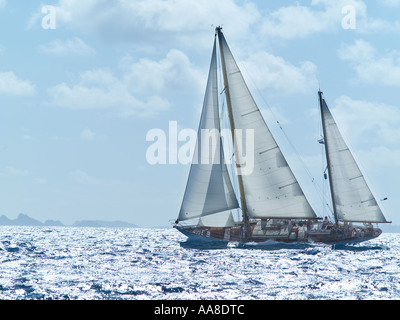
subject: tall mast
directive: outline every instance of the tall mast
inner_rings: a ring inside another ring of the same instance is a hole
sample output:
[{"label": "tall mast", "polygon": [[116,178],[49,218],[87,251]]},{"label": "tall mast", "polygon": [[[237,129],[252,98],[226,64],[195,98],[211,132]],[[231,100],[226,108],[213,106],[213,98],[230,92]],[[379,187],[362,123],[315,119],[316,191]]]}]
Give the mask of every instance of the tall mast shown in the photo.
[{"label": "tall mast", "polygon": [[229,119],[235,156],[236,168],[238,178],[238,182],[240,193],[242,213],[244,226],[244,239],[248,238],[250,229],[247,206],[245,196],[242,177],[241,172],[241,168],[239,162],[239,158],[238,149],[235,136],[235,125],[233,117],[231,100],[228,80],[222,41],[222,27],[217,27],[216,30],[218,36],[220,52],[222,67],[224,82],[224,88],[226,96]]},{"label": "tall mast", "polygon": [[326,128],[323,104],[323,99],[322,94],[324,93],[320,91],[318,92],[319,96],[320,105],[321,113],[322,123],[324,139],[325,151],[327,161],[328,171],[329,181],[331,194],[333,210],[334,214],[336,228],[337,227],[339,226],[337,210],[336,208],[334,192],[332,178],[331,174],[331,170],[330,157],[328,151],[328,145],[326,137]]}]

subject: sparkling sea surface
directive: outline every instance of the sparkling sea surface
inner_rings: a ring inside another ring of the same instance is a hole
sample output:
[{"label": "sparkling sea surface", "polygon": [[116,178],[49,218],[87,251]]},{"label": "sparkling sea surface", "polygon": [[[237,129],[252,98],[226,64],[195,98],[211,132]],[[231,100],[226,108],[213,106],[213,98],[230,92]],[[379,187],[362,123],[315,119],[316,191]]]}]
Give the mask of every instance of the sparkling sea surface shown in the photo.
[{"label": "sparkling sea surface", "polygon": [[353,246],[335,246],[319,244],[297,244],[287,245],[272,243],[261,245],[252,244],[244,246],[230,244],[226,247],[211,244],[204,245],[188,242],[186,237],[173,229],[48,227],[19,227],[1,226],[0,231],[0,300],[40,299],[75,300],[217,300],[341,300],[363,300],[400,299],[400,234],[385,233],[376,239]]}]

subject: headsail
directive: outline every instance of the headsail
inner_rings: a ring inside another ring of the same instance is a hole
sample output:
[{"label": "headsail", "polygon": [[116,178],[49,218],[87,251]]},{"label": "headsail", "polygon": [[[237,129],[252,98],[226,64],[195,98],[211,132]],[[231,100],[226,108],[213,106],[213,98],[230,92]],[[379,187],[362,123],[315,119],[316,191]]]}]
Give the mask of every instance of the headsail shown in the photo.
[{"label": "headsail", "polygon": [[[204,216],[232,209],[239,207],[229,176],[225,163],[220,134],[220,125],[218,105],[217,70],[216,43],[214,40],[214,45],[208,80],[201,118],[198,133],[196,145],[196,151],[192,163],[186,188],[178,220],[181,221]],[[208,133],[202,139],[202,132]]]},{"label": "headsail", "polygon": [[[240,129],[243,133],[248,129],[254,129],[254,151],[254,168],[251,174],[243,174],[242,178],[248,215],[255,218],[316,218],[316,216],[276,142],[268,128],[248,88],[222,33],[218,32],[220,38],[221,52],[225,62],[228,90],[232,106],[232,110],[235,130]],[[247,150],[246,141],[242,141],[243,148],[239,151],[239,162],[244,163],[243,150]]]},{"label": "headsail", "polygon": [[199,220],[198,226],[205,227],[215,227],[220,228],[233,227],[235,226],[235,222],[231,211],[227,211],[219,213],[201,217]]},{"label": "headsail", "polygon": [[320,98],[322,122],[324,127],[325,142],[328,162],[328,169],[330,174],[332,198],[334,208],[337,219],[345,221],[362,222],[387,223],[387,221],[382,212],[351,152],[345,142],[331,113],[325,101],[322,97],[322,92],[319,92]]}]

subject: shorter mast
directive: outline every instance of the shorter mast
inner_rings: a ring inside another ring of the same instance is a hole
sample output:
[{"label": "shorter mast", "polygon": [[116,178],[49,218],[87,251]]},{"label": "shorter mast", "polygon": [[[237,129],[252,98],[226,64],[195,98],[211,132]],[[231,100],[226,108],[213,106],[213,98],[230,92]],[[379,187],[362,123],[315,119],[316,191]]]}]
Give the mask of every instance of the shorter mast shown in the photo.
[{"label": "shorter mast", "polygon": [[231,129],[232,139],[234,147],[237,174],[240,193],[242,214],[243,218],[244,228],[244,239],[248,238],[250,232],[250,228],[249,219],[247,211],[248,211],[245,196],[242,177],[241,172],[238,155],[238,149],[235,136],[235,126],[233,116],[231,99],[230,96],[228,79],[227,74],[224,54],[222,40],[222,27],[217,27],[216,30],[217,35],[218,35],[222,67],[223,74],[224,80],[224,87],[227,103],[227,107],[229,116],[229,120]]},{"label": "shorter mast", "polygon": [[338,217],[335,200],[333,185],[331,171],[331,167],[329,154],[328,149],[328,145],[326,137],[326,133],[325,120],[323,108],[323,99],[322,95],[323,93],[324,92],[320,91],[318,92],[319,96],[320,106],[322,123],[324,139],[325,151],[327,162],[329,180],[333,210],[335,220],[335,224],[337,228],[339,225]]}]

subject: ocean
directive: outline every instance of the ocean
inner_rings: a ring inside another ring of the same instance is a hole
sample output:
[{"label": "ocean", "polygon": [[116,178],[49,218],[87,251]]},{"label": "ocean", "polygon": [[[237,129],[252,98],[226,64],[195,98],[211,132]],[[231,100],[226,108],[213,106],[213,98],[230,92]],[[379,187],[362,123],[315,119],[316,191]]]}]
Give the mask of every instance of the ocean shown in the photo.
[{"label": "ocean", "polygon": [[237,300],[377,300],[400,299],[400,234],[385,233],[376,239],[353,246],[335,246],[319,244],[299,244],[285,245],[273,244],[240,246],[231,243],[226,247],[215,245],[200,246],[194,243],[187,242],[187,238],[174,229],[60,227],[19,227],[1,226],[0,231],[0,300]]}]

